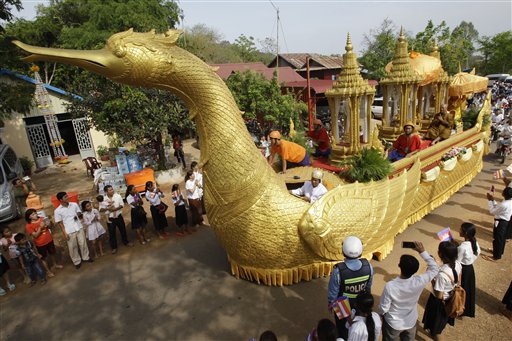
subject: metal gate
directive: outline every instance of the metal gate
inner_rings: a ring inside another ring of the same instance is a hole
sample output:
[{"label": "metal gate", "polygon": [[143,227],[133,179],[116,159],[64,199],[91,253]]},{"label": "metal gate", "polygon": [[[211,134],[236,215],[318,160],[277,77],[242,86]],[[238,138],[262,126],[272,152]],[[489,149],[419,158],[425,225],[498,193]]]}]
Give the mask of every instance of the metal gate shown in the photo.
[{"label": "metal gate", "polygon": [[76,138],[82,160],[88,157],[96,157],[95,153],[94,148],[91,137],[89,127],[87,123],[85,118],[79,118],[77,119],[73,119],[72,122]]},{"label": "metal gate", "polygon": [[52,156],[51,156],[49,147],[45,133],[45,124],[37,124],[33,125],[27,125],[26,129],[29,142],[34,158],[37,168],[43,168],[49,166],[53,164]]}]

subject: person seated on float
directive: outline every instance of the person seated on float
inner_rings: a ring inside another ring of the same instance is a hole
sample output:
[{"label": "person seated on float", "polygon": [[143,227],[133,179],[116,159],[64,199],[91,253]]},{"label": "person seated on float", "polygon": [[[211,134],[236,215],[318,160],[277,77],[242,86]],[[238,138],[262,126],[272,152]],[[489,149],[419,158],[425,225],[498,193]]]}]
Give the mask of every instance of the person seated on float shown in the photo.
[{"label": "person seated on float", "polygon": [[293,142],[281,140],[281,135],[279,131],[273,131],[269,134],[271,143],[271,153],[269,162],[272,166],[275,160],[276,154],[280,154],[282,161],[282,173],[285,173],[287,169],[300,166],[309,166],[310,163],[308,154],[305,148]]},{"label": "person seated on float", "polygon": [[420,136],[414,133],[415,129],[413,122],[409,121],[403,125],[404,134],[400,135],[397,140],[393,144],[388,155],[388,159],[392,162],[397,161],[405,157],[408,157],[416,153],[420,150],[421,142]]},{"label": "person seated on float", "polygon": [[304,185],[300,188],[295,189],[290,191],[290,193],[296,196],[300,197],[304,200],[308,202],[313,203],[322,197],[327,191],[326,187],[322,183],[323,173],[320,169],[316,169],[312,172],[311,181],[305,181]]},{"label": "person seated on float", "polygon": [[432,140],[431,145],[434,145],[438,142],[446,139],[450,137],[453,125],[451,115],[447,112],[446,105],[442,103],[441,107],[441,111],[434,116],[434,118],[430,124],[424,138],[428,140]]},{"label": "person seated on float", "polygon": [[512,130],[511,119],[507,118],[506,118],[502,121],[503,123],[500,133],[499,134],[497,150],[498,151],[505,146],[510,146],[511,144]]},{"label": "person seated on float", "polygon": [[326,129],[323,126],[323,122],[319,119],[315,118],[313,121],[313,126],[314,130],[310,132],[306,135],[312,138],[315,149],[313,156],[318,157],[320,156],[328,158],[331,152],[330,139]]}]

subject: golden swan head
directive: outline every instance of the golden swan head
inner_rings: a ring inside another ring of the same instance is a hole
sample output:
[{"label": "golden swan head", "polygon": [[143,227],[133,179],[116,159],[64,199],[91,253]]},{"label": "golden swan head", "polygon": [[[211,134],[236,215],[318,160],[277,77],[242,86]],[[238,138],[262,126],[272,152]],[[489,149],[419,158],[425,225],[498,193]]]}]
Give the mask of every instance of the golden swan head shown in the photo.
[{"label": "golden swan head", "polygon": [[102,49],[96,50],[77,50],[48,48],[32,46],[18,41],[13,41],[13,43],[30,54],[22,60],[31,62],[40,61],[48,61],[61,62],[80,67],[104,76],[114,81],[130,85],[143,86],[157,86],[166,80],[167,85],[170,77],[173,72],[184,69],[173,65],[186,60],[179,55],[185,56],[190,59],[191,54],[176,46],[176,41],[183,31],[179,30],[170,30],[163,34],[157,34],[154,30],[144,33],[134,32],[132,28],[128,30],[112,35]]}]

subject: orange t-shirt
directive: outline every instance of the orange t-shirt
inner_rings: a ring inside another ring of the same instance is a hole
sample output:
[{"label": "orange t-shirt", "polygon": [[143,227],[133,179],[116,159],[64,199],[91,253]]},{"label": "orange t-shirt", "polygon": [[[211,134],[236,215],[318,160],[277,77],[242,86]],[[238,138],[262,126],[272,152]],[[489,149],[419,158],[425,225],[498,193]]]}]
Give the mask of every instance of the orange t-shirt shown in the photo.
[{"label": "orange t-shirt", "polygon": [[[53,239],[49,230],[48,227],[44,226],[42,234],[38,237],[33,239],[36,245],[37,246],[41,247],[53,241]],[[38,221],[33,223],[27,223],[26,227],[26,231],[29,236],[33,236],[32,235],[39,227],[44,218],[40,217]]]},{"label": "orange t-shirt", "polygon": [[284,140],[280,140],[280,144],[278,147],[272,146],[271,153],[273,155],[278,152],[284,160],[295,163],[299,163],[304,160],[306,153],[306,149],[303,147],[293,142],[288,141]]}]

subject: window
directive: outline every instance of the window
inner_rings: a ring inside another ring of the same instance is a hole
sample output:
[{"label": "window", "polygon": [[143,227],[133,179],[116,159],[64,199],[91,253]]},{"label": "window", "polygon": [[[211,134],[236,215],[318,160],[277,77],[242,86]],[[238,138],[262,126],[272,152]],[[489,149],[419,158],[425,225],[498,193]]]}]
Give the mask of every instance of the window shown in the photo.
[{"label": "window", "polygon": [[16,168],[16,165],[17,157],[13,150],[11,148],[7,148],[7,149],[4,155],[4,159],[7,163],[9,166],[11,172],[14,172]]}]

